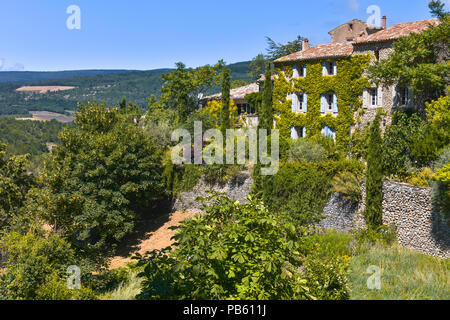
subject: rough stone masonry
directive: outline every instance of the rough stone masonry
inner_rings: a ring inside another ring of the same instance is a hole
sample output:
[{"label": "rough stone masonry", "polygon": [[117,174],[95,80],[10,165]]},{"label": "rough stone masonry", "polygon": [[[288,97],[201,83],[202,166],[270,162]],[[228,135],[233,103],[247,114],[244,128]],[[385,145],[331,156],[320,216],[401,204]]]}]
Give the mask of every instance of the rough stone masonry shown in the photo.
[{"label": "rough stone masonry", "polygon": [[[397,182],[385,181],[383,188],[384,197],[383,202],[383,223],[396,226],[399,244],[407,248],[419,251],[429,255],[444,258],[450,258],[450,221],[444,221],[438,211],[433,208],[430,188],[421,188]],[[190,192],[181,193],[174,203],[172,210],[179,211],[200,212],[202,208],[201,203],[195,200],[198,196],[206,197],[208,189],[224,193],[229,197],[242,203],[250,192],[253,181],[249,173],[242,173],[239,177],[223,185],[209,185],[202,181]],[[318,224],[321,228],[340,230],[346,232],[352,229],[365,227],[365,221],[362,213],[365,209],[365,186],[363,182],[362,187],[362,199],[359,204],[354,205],[342,199],[339,194],[333,194],[323,210],[324,219]]]}]

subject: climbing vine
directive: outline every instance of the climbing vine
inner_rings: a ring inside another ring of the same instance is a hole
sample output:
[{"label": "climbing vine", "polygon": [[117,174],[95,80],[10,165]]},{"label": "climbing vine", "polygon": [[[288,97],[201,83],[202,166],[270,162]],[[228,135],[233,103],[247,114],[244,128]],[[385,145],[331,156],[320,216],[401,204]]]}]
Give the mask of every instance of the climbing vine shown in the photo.
[{"label": "climbing vine", "polygon": [[[308,136],[321,134],[321,130],[326,126],[336,131],[336,141],[339,146],[344,148],[348,147],[350,123],[354,124],[354,113],[361,109],[362,103],[360,98],[364,89],[370,87],[369,81],[362,75],[370,63],[371,56],[367,54],[337,59],[337,76],[322,76],[322,60],[309,61],[298,64],[299,68],[306,64],[307,70],[306,77],[292,79],[294,62],[275,66],[275,73],[279,76],[275,78],[273,98],[273,105],[277,127],[280,131],[280,135],[287,140],[290,136],[291,127],[301,128],[306,127]],[[330,92],[336,93],[339,110],[337,116],[330,114],[322,115],[320,108],[320,95]],[[307,113],[292,113],[292,100],[289,96],[292,92],[308,94]],[[349,109],[352,104],[352,110]]]}]

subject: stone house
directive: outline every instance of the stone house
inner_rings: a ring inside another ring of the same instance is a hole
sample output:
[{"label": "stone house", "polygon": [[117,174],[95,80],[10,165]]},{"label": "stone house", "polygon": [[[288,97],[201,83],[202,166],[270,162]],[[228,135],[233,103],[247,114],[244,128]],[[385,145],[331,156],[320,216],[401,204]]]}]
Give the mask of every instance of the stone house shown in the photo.
[{"label": "stone house", "polygon": [[[431,25],[436,25],[439,20],[434,19],[396,24],[390,27],[386,27],[386,17],[383,17],[383,28],[372,27],[359,20],[355,19],[336,28],[329,32],[331,36],[331,43],[310,47],[307,39],[304,40],[302,51],[291,54],[274,61],[275,68],[283,71],[282,73],[288,82],[294,83],[296,79],[306,78],[309,72],[308,67],[322,63],[322,70],[314,69],[316,73],[321,72],[322,78],[316,78],[319,88],[323,83],[323,89],[320,93],[320,117],[330,119],[324,122],[335,124],[335,128],[324,125],[321,132],[327,136],[336,138],[337,130],[342,127],[341,137],[346,136],[348,141],[349,130],[355,129],[344,125],[344,121],[350,122],[339,116],[341,112],[348,112],[349,106],[344,105],[347,101],[338,95],[330,85],[334,76],[337,80],[340,71],[338,66],[342,64],[342,60],[352,61],[351,58],[360,55],[368,55],[370,59],[369,65],[379,60],[387,58],[393,50],[393,45],[395,41],[412,33],[420,33]],[[383,125],[390,124],[391,116],[396,110],[414,107],[414,93],[408,88],[401,88],[397,86],[381,87],[369,83],[366,87],[362,88],[359,96],[361,107],[354,107],[351,111],[356,122],[361,127],[373,120],[378,109],[383,109],[386,115],[383,120]],[[301,113],[311,122],[307,112],[318,112],[316,108],[309,107],[308,96],[307,90],[303,92],[288,92],[287,100],[291,102],[291,110],[277,115],[281,124],[288,119],[297,119]],[[306,137],[308,130],[308,121],[293,121],[290,127],[291,138],[296,139]],[[362,77],[366,79],[367,69],[363,72]],[[275,81],[275,86],[279,83],[285,85],[283,81]],[[313,97],[309,96],[319,101],[319,95],[317,94]],[[286,74],[285,70],[290,70],[290,74]],[[297,127],[300,122],[302,127]],[[339,84],[343,87],[347,84]],[[329,117],[335,117],[334,121]],[[334,87],[340,85],[335,83]]]}]

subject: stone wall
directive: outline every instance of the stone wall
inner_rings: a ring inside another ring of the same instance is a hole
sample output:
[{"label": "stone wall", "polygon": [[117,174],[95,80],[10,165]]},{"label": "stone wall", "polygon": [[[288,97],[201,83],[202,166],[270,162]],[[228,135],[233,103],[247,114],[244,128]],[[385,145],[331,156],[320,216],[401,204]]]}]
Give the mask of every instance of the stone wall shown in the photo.
[{"label": "stone wall", "polygon": [[[389,225],[395,226],[397,230],[398,241],[400,245],[430,255],[443,258],[450,258],[450,221],[444,221],[438,211],[433,208],[430,188],[421,188],[401,183],[386,181],[383,186],[383,223]],[[325,219],[321,221],[320,226],[326,228],[333,228],[344,231],[347,231],[353,228],[360,228],[365,227],[365,221],[362,213],[365,209],[365,185],[362,186],[363,195],[363,199],[358,206],[350,204],[344,200],[337,194],[333,195],[324,210]]]},{"label": "stone wall", "polygon": [[178,211],[200,212],[202,208],[201,202],[195,200],[198,197],[207,197],[208,195],[207,191],[214,191],[224,193],[231,199],[236,200],[242,203],[250,192],[251,187],[253,183],[250,173],[245,172],[238,175],[238,176],[227,183],[222,185],[218,184],[212,185],[202,181],[191,191],[181,193],[175,200],[172,207],[173,212]]},{"label": "stone wall", "polygon": [[[389,225],[393,225],[397,228],[398,241],[400,245],[433,256],[450,258],[450,221],[443,221],[439,213],[433,208],[430,188],[421,188],[396,182],[386,181],[383,186],[384,197],[383,202],[383,223]],[[212,190],[225,193],[232,199],[240,202],[244,202],[251,189],[253,181],[249,173],[241,173],[238,177],[223,185],[210,185],[202,181],[191,191],[181,193],[173,203],[172,211],[178,211],[201,212],[202,204],[195,199],[199,196],[204,197],[208,196],[207,191]],[[365,220],[362,213],[365,209],[365,185],[362,184],[362,201],[356,205],[342,199],[338,194],[334,194],[325,206],[323,213],[325,217],[318,226],[328,229],[335,229],[347,232],[353,229],[365,227]]]}]

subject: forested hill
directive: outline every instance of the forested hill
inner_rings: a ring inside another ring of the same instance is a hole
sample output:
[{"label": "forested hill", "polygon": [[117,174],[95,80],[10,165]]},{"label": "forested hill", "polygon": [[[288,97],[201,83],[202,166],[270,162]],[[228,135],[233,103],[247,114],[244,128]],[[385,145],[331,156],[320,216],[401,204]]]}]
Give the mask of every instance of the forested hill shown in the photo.
[{"label": "forested hill", "polygon": [[71,71],[56,71],[52,72],[38,71],[0,71],[0,83],[22,82],[43,81],[63,79],[67,79],[77,77],[81,77],[111,74],[129,72],[133,70],[73,70]]},{"label": "forested hill", "polygon": [[[174,69],[158,69],[147,71],[130,71],[126,72],[118,70],[114,71],[99,70],[83,71],[67,71],[68,78],[39,81],[14,82],[21,77],[25,79],[34,75],[26,75],[20,76],[20,72],[10,73],[12,82],[0,83],[0,115],[27,115],[29,111],[49,111],[62,113],[66,110],[75,110],[78,102],[86,102],[90,100],[95,100],[109,104],[115,104],[124,96],[141,107],[145,107],[147,103],[146,98],[152,94],[159,95],[162,82],[161,76]],[[45,94],[25,92],[17,92],[16,89],[25,86],[71,86],[77,88],[67,91],[49,92]],[[249,80],[250,62],[240,62],[228,66],[231,71],[232,80]],[[84,72],[99,72],[95,75],[81,76]],[[48,77],[60,75],[65,73],[56,73],[49,72]],[[38,77],[46,77],[41,73]],[[218,89],[213,87],[212,91]],[[4,77],[0,71],[0,76]],[[204,92],[208,94],[212,92]]]}]

